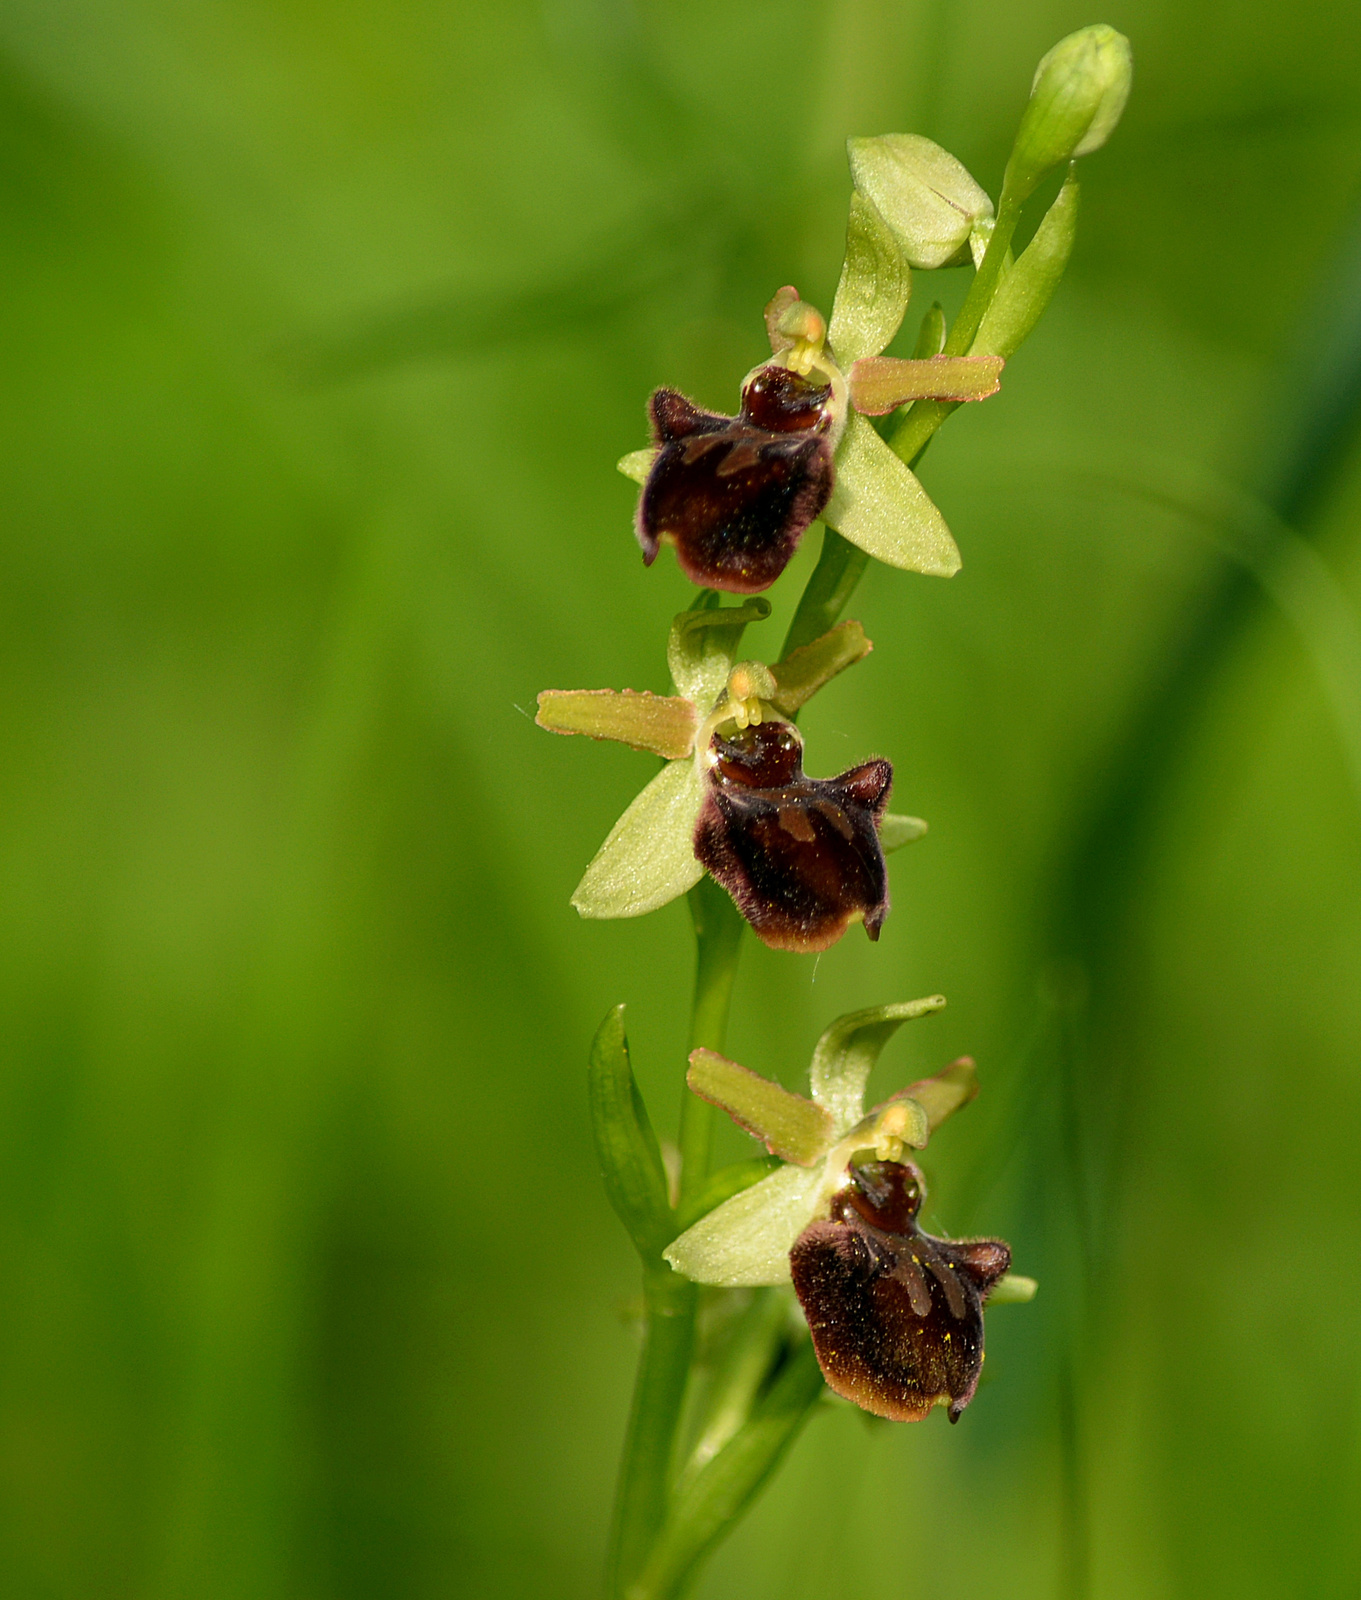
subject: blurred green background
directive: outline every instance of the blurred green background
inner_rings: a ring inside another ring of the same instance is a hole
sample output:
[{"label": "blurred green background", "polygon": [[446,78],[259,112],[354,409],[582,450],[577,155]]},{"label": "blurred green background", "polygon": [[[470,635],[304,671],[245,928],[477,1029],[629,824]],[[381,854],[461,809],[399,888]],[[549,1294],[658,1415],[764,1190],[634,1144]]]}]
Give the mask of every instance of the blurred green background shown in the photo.
[{"label": "blurred green background", "polygon": [[[1041,1298],[990,1317],[988,1381],[961,1426],[877,1427],[829,1406],[697,1588],[700,1596],[1347,1597],[1361,1588],[1361,1184],[1361,536],[1361,10],[1318,1],[1124,0],[1096,12],[1065,0],[451,0],[4,0],[0,97],[5,421],[0,433],[4,940],[0,972],[0,1588],[17,1598],[594,1596],[635,1349],[635,1262],[598,1186],[585,1112],[584,1051],[607,1006],[626,1000],[638,1074],[660,1123],[674,1124],[690,973],[684,905],[626,924],[581,924],[566,902],[582,866],[651,767],[646,756],[541,734],[527,717],[542,686],[664,687],[663,629],[690,594],[668,554],[643,571],[615,458],[643,442],[643,401],[659,381],[726,409],[762,347],[761,305],[785,281],[827,306],[841,254],[846,134],[918,130],[949,146],[994,194],[1035,61],[1065,31],[1104,19],[1134,40],[1135,97],[1111,146],[1084,163],[1084,220],[1070,277],[995,401],[954,418],[923,467],[966,559],[949,584],[873,568],[853,604],[878,648],[808,712],[809,769],[822,775],[879,752],[897,763],[895,805],[933,824],[892,866],[895,911],[876,949],[855,932],[818,962],[747,947],[730,1044],[738,1059],[799,1086],[816,1033],[841,1010],[943,990],[950,1009],[900,1034],[877,1075],[885,1091],[970,1050],[985,1088],[929,1153],[936,1226],[1007,1234]],[[749,648],[772,655],[818,541],[812,536]],[[909,327],[935,294],[959,302],[960,272],[918,278]]]}]

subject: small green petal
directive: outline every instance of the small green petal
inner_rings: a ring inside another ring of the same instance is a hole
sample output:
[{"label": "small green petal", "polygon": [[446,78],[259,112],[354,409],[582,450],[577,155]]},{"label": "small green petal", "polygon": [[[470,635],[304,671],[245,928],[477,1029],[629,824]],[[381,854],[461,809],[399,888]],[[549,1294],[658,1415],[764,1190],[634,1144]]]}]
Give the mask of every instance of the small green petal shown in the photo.
[{"label": "small green petal", "polygon": [[997,1305],[1029,1303],[1034,1298],[1038,1288],[1037,1280],[1022,1275],[1007,1273],[992,1288],[987,1295],[986,1304],[989,1309]]},{"label": "small green petal", "polygon": [[538,695],[537,725],[560,734],[584,734],[592,738],[616,741],[673,760],[691,755],[699,719],[692,702],[681,697],[655,695],[650,692],[605,690],[589,691],[544,691]]},{"label": "small green petal", "polygon": [[914,267],[935,268],[946,265],[967,245],[978,218],[992,216],[993,208],[989,197],[958,160],[932,141],[918,135],[892,134],[869,138],[851,138],[847,146],[854,186],[870,200],[893,231],[908,262]]},{"label": "small green petal", "polygon": [[644,484],[659,453],[658,447],[649,447],[628,453],[617,462],[617,470],[640,485]]},{"label": "small green petal", "polygon": [[925,1112],[929,1131],[933,1132],[947,1118],[974,1098],[978,1092],[975,1063],[970,1057],[961,1057],[933,1077],[913,1084],[893,1097],[911,1099]]},{"label": "small green petal", "polygon": [[910,271],[893,232],[871,200],[856,190],[851,198],[844,262],[832,310],[828,336],[834,356],[843,370],[859,358],[877,355],[891,342],[902,322],[910,297]]},{"label": "small green petal", "polygon": [[693,760],[671,761],[637,796],[611,831],[574,892],[571,902],[583,917],[597,919],[634,917],[655,909],[689,890],[703,876],[703,869],[693,854],[693,833],[704,792]]},{"label": "small green petal", "polygon": [[662,1253],[675,1269],[694,1281],[728,1287],[773,1285],[790,1282],[789,1253],[796,1239],[812,1219],[823,1178],[822,1169],[785,1166],[723,1203],[683,1233]]},{"label": "small green petal", "polygon": [[921,361],[875,356],[854,362],[848,378],[851,403],[858,412],[871,415],[884,415],[913,400],[926,399],[965,402],[985,399],[998,392],[1003,361],[996,355],[971,354],[965,357],[938,355]]},{"label": "small green petal", "polygon": [[879,828],[880,844],[886,854],[924,836],[928,830],[928,825],[924,820],[906,815],[887,813],[881,820]]},{"label": "small green petal", "polygon": [[863,417],[853,412],[835,458],[836,484],[822,519],[850,542],[888,565],[932,575],[952,576],[961,565],[958,549],[940,512],[909,468],[899,459]]},{"label": "small green petal", "polygon": [[810,1069],[812,1099],[831,1113],[838,1135],[846,1133],[862,1120],[864,1091],[870,1073],[883,1047],[903,1022],[940,1010],[946,1003],[943,996],[937,995],[917,1000],[872,1008],[845,1015],[832,1024],[817,1042]]},{"label": "small green petal", "polygon": [[869,653],[872,646],[858,621],[848,619],[808,644],[798,648],[769,670],[777,685],[770,701],[784,714],[791,715],[803,706],[826,683]]},{"label": "small green petal", "polygon": [[762,1140],[770,1153],[802,1166],[810,1166],[828,1151],[834,1141],[830,1114],[813,1102],[711,1050],[700,1048],[691,1053],[686,1082],[693,1093],[725,1111],[745,1131]]},{"label": "small green petal", "polygon": [[1079,204],[1079,186],[1073,168],[1026,249],[1005,276],[988,308],[971,348],[973,352],[1010,357],[1030,333],[1055,292],[1070,257],[1075,237]]},{"label": "small green petal", "polygon": [[750,622],[763,620],[771,614],[770,601],[755,596],[737,607],[705,606],[677,614],[673,622],[668,643],[668,665],[676,690],[694,703],[702,715],[706,715],[725,690],[745,626]]}]

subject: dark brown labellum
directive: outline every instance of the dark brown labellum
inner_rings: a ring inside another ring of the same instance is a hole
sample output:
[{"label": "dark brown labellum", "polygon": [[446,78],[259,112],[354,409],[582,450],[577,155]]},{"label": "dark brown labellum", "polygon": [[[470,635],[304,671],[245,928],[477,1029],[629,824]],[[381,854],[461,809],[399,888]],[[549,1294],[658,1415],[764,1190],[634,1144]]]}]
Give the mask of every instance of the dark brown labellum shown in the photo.
[{"label": "dark brown labellum", "polygon": [[775,720],[750,727],[726,738],[715,735],[710,748],[716,758],[696,827],[695,856],[732,897],[759,937],[772,948],[805,951],[823,950],[838,940],[852,921],[862,917],[870,939],[876,939],[889,909],[887,872],[877,830],[892,784],[892,764],[876,759],[831,779],[810,779],[803,773],[801,745],[793,726]]},{"label": "dark brown labellum", "polygon": [[948,1403],[950,1420],[955,1422],[974,1395],[984,1356],[983,1303],[988,1292],[1010,1267],[1010,1248],[1001,1240],[941,1240],[922,1233],[916,1223],[924,1192],[920,1171],[909,1163],[876,1162],[850,1168],[851,1185],[833,1198],[831,1220],[810,1225],[795,1243],[790,1256],[793,1281],[811,1331],[817,1356],[830,1388],[869,1412],[896,1421],[920,1420],[938,1403]]},{"label": "dark brown labellum", "polygon": [[657,389],[649,403],[654,443],[661,447],[638,502],[637,533],[646,564],[651,565],[662,542],[673,542],[683,573],[698,585],[738,593],[755,593],[770,587],[788,564],[804,531],[824,509],[834,484],[832,453],[827,435],[831,422],[831,390],[776,364],[760,368],[744,387],[741,412],[735,418],[701,410],[672,389]]}]

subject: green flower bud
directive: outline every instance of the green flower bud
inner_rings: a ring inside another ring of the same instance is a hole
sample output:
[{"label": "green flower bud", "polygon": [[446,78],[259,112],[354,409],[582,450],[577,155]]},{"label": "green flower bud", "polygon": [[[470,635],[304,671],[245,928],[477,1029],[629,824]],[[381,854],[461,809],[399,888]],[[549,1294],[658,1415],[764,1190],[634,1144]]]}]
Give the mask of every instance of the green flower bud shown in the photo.
[{"label": "green flower bud", "polygon": [[1055,165],[1101,148],[1117,125],[1131,90],[1132,64],[1129,40],[1107,25],[1092,25],[1063,38],[1040,62],[1007,168],[1003,192],[1014,205],[1023,201]]}]

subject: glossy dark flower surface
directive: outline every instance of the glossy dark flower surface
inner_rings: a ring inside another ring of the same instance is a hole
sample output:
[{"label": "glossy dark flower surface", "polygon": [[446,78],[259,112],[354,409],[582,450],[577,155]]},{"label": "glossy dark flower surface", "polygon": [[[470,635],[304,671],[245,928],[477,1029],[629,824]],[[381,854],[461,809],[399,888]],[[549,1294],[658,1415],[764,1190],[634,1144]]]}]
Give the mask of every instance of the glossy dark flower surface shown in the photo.
[{"label": "glossy dark flower surface", "polygon": [[738,593],[756,593],[773,585],[796,550],[802,534],[825,507],[833,487],[831,387],[810,381],[777,363],[760,368],[744,385],[740,415],[732,417],[701,410],[673,389],[657,389],[649,403],[654,444],[660,448],[646,481],[638,507],[637,532],[647,565],[653,563],[662,542],[673,542],[683,573],[697,585]]},{"label": "glossy dark flower surface", "polygon": [[877,829],[892,786],[892,764],[876,759],[831,779],[809,779],[802,770],[802,747],[796,730],[788,723],[768,720],[712,742],[716,763],[710,771],[695,833],[695,853],[699,861],[730,894],[759,937],[770,947],[798,951],[821,951],[837,941],[853,920],[863,920],[870,939],[876,939],[889,909],[887,871]]},{"label": "glossy dark flower surface", "polygon": [[806,1227],[790,1252],[791,1273],[827,1383],[839,1394],[878,1416],[900,1421],[920,1420],[937,1404],[948,1403],[950,1420],[956,1421],[975,1393],[984,1354],[983,1299],[1010,1266],[1010,1248],[999,1240],[941,1240],[922,1233],[916,1222],[924,1191],[920,1171],[910,1163],[876,1162],[850,1168],[852,1183],[833,1198],[831,1218]]}]

